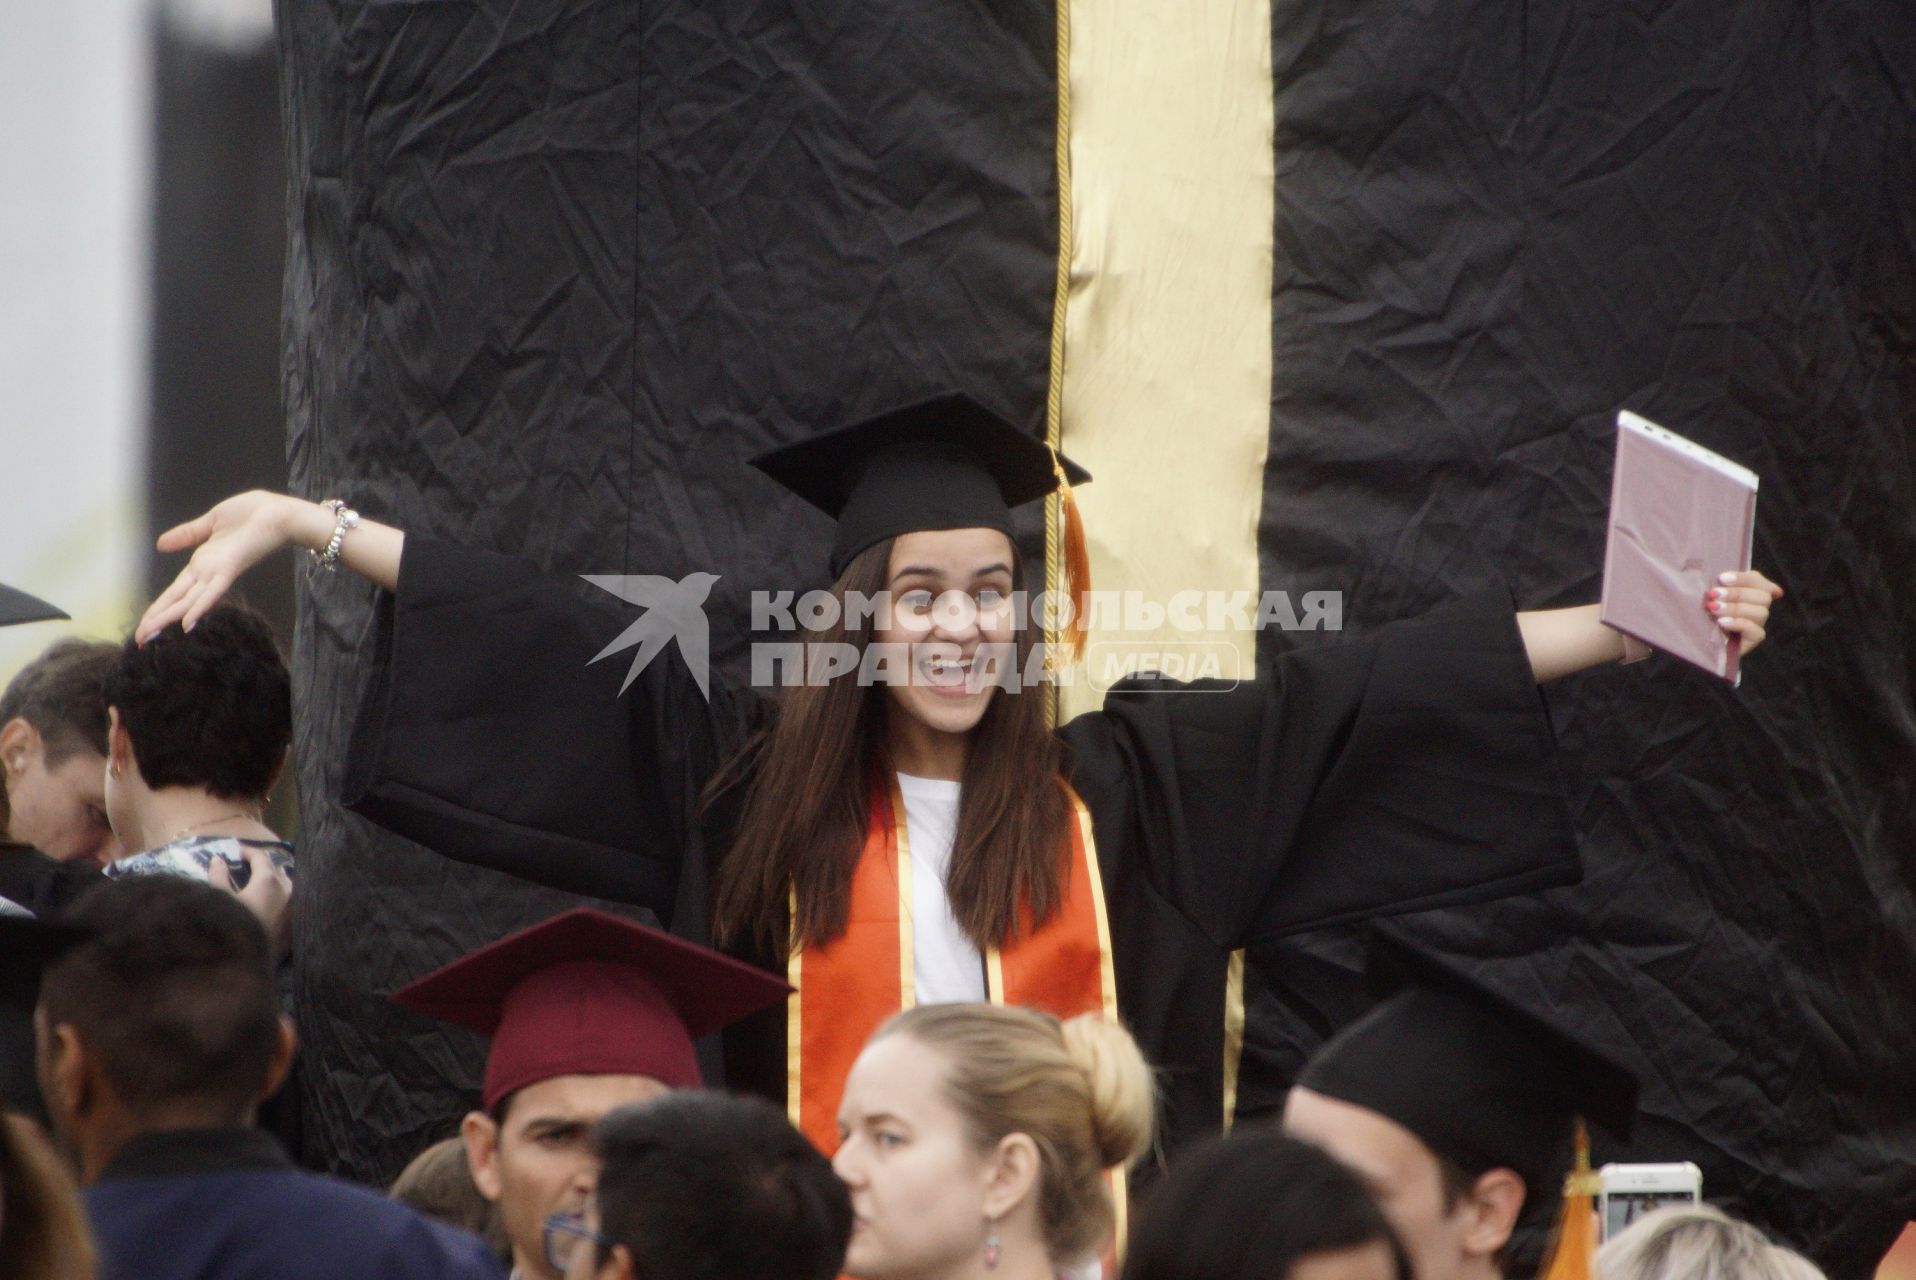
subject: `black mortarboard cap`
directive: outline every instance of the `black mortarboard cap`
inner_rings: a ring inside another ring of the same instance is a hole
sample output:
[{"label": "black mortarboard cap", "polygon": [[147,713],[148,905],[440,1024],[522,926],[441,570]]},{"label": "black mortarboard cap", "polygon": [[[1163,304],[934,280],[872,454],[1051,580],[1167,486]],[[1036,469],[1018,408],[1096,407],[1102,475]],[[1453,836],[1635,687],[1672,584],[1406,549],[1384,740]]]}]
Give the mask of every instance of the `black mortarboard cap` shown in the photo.
[{"label": "black mortarboard cap", "polygon": [[1627,1138],[1637,1109],[1638,1081],[1631,1071],[1553,1014],[1525,1007],[1491,989],[1460,962],[1433,954],[1380,930],[1374,934],[1365,981],[1383,1001],[1324,1045],[1306,1065],[1297,1082],[1306,1089],[1377,1112],[1416,1134],[1426,1145],[1473,1176],[1494,1168],[1509,1168],[1523,1177],[1530,1195],[1558,1196],[1578,1116],[1622,1139]]},{"label": "black mortarboard cap", "polygon": [[[1010,509],[1052,494],[1058,483],[1053,453],[1043,441],[1019,429],[966,395],[951,393],[914,403],[760,455],[752,465],[838,521],[829,565],[836,578],[858,553],[888,538],[914,532],[964,528],[994,528],[1011,536]],[[1072,486],[1090,481],[1090,474],[1061,455],[1056,459]]]},{"label": "black mortarboard cap", "polygon": [[69,615],[49,603],[11,587],[0,584],[0,627],[43,621],[68,619]]}]

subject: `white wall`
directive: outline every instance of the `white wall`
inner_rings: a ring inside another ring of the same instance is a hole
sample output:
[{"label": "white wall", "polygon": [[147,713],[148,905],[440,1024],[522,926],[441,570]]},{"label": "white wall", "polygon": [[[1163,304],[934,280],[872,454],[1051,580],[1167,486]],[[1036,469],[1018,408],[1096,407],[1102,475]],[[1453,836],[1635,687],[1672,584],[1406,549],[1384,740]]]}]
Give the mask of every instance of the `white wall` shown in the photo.
[{"label": "white wall", "polygon": [[149,158],[149,13],[144,0],[72,0],[60,3],[0,0],[0,213],[0,580],[58,603],[74,616],[75,624],[39,624],[0,630],[0,682],[63,632],[118,638],[135,615],[145,394],[146,218]]}]

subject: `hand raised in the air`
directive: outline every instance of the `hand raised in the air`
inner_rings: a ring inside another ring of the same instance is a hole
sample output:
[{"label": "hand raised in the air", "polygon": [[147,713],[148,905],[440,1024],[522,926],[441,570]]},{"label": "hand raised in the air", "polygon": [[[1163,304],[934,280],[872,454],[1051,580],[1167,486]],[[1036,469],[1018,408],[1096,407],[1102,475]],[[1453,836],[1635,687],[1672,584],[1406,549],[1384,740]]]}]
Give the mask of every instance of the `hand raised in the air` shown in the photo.
[{"label": "hand raised in the air", "polygon": [[298,500],[258,489],[228,498],[204,514],[164,532],[155,543],[160,552],[194,551],[192,557],[172,582],[149,606],[135,630],[135,641],[142,644],[172,623],[179,622],[188,630],[210,609],[245,571],[288,542],[288,508]]},{"label": "hand raised in the air", "polygon": [[228,498],[204,514],[162,533],[155,546],[164,553],[192,550],[191,557],[175,579],[147,608],[134,633],[140,645],[177,621],[188,631],[225,593],[243,573],[281,547],[295,544],[318,552],[340,532],[340,563],[388,590],[396,585],[403,544],[403,531],[365,519],[346,532],[337,514],[325,505],[257,489]]}]

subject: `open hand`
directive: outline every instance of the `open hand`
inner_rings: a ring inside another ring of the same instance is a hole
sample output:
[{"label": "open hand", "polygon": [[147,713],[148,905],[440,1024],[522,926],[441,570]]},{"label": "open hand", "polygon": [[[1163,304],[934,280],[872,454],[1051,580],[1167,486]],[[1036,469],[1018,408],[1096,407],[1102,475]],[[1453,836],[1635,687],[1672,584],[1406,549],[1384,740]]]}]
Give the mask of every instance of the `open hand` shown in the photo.
[{"label": "open hand", "polygon": [[187,631],[219,600],[241,574],[286,543],[289,511],[298,501],[279,494],[255,490],[228,498],[201,516],[164,532],[155,543],[161,553],[194,549],[192,557],[171,584],[150,604],[135,630],[135,641],[142,645],[172,623],[180,622]]}]

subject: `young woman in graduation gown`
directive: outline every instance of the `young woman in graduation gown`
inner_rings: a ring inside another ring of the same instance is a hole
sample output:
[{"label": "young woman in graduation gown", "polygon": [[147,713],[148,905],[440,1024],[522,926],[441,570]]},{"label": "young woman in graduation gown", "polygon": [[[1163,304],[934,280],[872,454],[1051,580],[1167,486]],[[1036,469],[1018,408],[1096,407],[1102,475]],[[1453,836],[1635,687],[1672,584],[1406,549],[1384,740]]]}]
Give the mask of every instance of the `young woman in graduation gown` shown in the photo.
[{"label": "young woman in graduation gown", "polygon": [[[842,1082],[869,1033],[902,1006],[974,998],[1122,1017],[1162,1073],[1166,1145],[1221,1124],[1226,1070],[1226,978],[1230,952],[1265,937],[1380,914],[1475,902],[1574,881],[1579,865],[1537,682],[1623,656],[1622,640],[1588,608],[1517,614],[1507,598],[1468,599],[1353,641],[1286,656],[1235,688],[1137,681],[1053,731],[1043,690],[983,686],[968,662],[987,641],[1029,649],[1031,632],[1009,630],[1003,600],[1024,587],[1008,511],[1084,474],[964,397],[948,395],[775,451],[756,465],[836,518],[833,595],[890,593],[889,626],[838,624],[805,640],[908,645],[909,681],[862,688],[853,676],[765,693],[711,675],[704,689],[673,646],[628,677],[626,660],[594,662],[629,622],[512,558],[412,536],[329,506],[264,492],[240,495],[162,536],[159,549],[194,555],[141,621],[140,636],[200,614],[249,566],[289,542],[335,558],[382,587],[342,800],[377,823],[446,855],[568,890],[648,906],[675,931],[787,974],[799,994],[725,1034],[723,1080],[787,1103],[800,1126],[829,1152]],[[1705,603],[1748,648],[1761,641],[1773,587],[1749,573]]]}]

